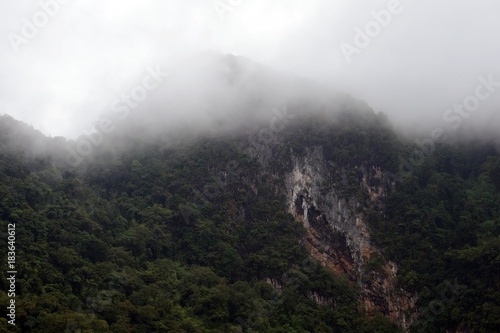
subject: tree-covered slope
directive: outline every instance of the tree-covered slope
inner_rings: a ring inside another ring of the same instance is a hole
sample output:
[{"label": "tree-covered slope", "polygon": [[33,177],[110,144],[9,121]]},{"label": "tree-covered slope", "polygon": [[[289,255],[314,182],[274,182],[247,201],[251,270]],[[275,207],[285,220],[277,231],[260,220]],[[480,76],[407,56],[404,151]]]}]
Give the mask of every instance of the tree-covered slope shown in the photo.
[{"label": "tree-covered slope", "polygon": [[[77,166],[68,164],[65,153],[76,146],[61,138],[49,139],[9,117],[0,117],[0,234],[7,249],[8,224],[15,224],[16,271],[16,326],[8,325],[7,309],[3,305],[0,331],[33,332],[399,332],[398,328],[379,312],[364,312],[358,291],[384,272],[383,266],[390,260],[400,266],[396,276],[399,286],[419,299],[407,317],[416,319],[410,329],[420,332],[495,332],[500,323],[499,268],[500,157],[497,150],[485,143],[442,144],[412,173],[403,173],[398,161],[414,147],[396,136],[384,116],[360,105],[336,103],[333,108],[304,100],[289,104],[287,119],[279,126],[265,117],[239,124],[236,130],[206,131],[201,134],[164,135],[158,128],[147,135],[130,131],[136,119],[119,128]],[[305,157],[318,146],[329,172],[324,191],[334,188],[341,197],[355,201],[354,213],[366,216],[371,239],[381,252],[363,264],[362,280],[336,273],[311,258],[305,244],[307,229],[287,212],[284,175],[292,171],[294,160]],[[9,282],[2,278],[0,297],[2,305],[9,303]],[[375,204],[372,189],[385,189]],[[6,256],[1,267],[7,272]],[[382,176],[370,177],[380,171]]]},{"label": "tree-covered slope", "polygon": [[[25,155],[25,149],[3,140],[0,169],[0,214],[2,239],[7,239],[7,224],[16,224],[16,327],[7,324],[6,308],[2,307],[2,330],[24,332],[372,332],[398,331],[384,317],[377,316],[369,321],[359,310],[355,289],[346,278],[335,276],[309,257],[301,244],[304,228],[284,211],[282,193],[276,193],[260,172],[257,162],[239,150],[238,136],[231,138],[203,138],[178,148],[159,142],[129,142],[128,148],[118,152],[104,149],[77,170],[65,165],[58,151]],[[209,173],[228,164],[237,160],[235,171],[220,184]],[[0,291],[2,305],[8,302],[8,282],[3,278]],[[16,130],[10,127],[3,132],[3,137],[11,136]]]},{"label": "tree-covered slope", "polygon": [[441,332],[459,327],[461,331],[480,332],[496,332],[500,325],[500,156],[490,144],[475,144],[440,147],[419,166],[413,174],[403,174],[400,183],[387,201],[386,216],[372,215],[371,224],[375,241],[382,246],[386,255],[400,264],[399,281],[408,290],[417,292],[419,296],[420,319],[414,326],[423,332]]}]

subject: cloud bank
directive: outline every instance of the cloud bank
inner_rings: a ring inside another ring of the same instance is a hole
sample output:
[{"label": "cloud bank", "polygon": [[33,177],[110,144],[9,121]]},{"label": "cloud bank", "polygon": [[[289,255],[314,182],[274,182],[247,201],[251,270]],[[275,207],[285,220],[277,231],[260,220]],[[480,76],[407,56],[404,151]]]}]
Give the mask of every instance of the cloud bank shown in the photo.
[{"label": "cloud bank", "polygon": [[[0,12],[0,50],[3,60],[0,64],[0,97],[2,101],[0,112],[9,114],[32,125],[47,135],[75,138],[91,129],[104,113],[133,89],[151,66],[162,65],[165,71],[172,71],[185,58],[199,51],[213,51],[243,56],[273,68],[316,80],[337,90],[348,92],[367,101],[375,110],[387,113],[392,121],[403,128],[433,129],[446,121],[445,117],[459,116],[448,112],[474,94],[481,78],[500,83],[500,46],[498,42],[500,23],[497,18],[500,2],[493,0],[475,2],[463,0],[444,0],[439,2],[402,0],[353,1],[299,0],[246,0],[140,1],[125,1],[41,0],[37,2],[4,2]],[[479,130],[485,126],[500,128],[500,91],[495,91],[479,105],[463,122],[474,122]]]}]

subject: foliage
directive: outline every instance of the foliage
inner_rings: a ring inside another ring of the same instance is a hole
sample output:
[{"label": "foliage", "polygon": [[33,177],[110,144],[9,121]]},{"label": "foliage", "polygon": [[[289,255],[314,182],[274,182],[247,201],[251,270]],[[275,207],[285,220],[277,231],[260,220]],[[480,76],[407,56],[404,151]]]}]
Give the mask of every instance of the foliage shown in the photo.
[{"label": "foliage", "polygon": [[[284,211],[282,194],[276,193],[269,180],[258,174],[256,163],[240,152],[232,141],[211,138],[176,148],[155,142],[143,142],[123,150],[102,149],[87,163],[75,170],[67,167],[49,153],[41,155],[44,160],[26,156],[22,147],[12,147],[6,139],[0,149],[0,232],[2,239],[7,239],[7,223],[16,223],[17,317],[15,331],[30,332],[292,332],[376,332],[393,328],[384,317],[370,322],[358,310],[357,297],[352,286],[342,278],[334,276],[317,262],[310,260],[300,241],[304,233],[303,227]],[[4,278],[0,284],[1,304],[7,303],[7,282]],[[313,294],[320,295],[326,302],[320,305],[312,299]],[[6,308],[2,306],[1,317],[6,318]]]},{"label": "foliage", "polygon": [[500,294],[498,290],[500,283],[500,194],[498,180],[500,157],[489,149],[474,144],[469,146],[441,146],[412,174],[406,174],[387,202],[386,218],[376,217],[371,218],[371,226],[376,242],[382,246],[387,256],[397,261],[400,266],[399,281],[404,288],[419,295],[418,305],[424,314],[414,328],[417,332],[423,329],[427,332],[442,332],[459,327],[480,332],[496,332],[500,326]]}]

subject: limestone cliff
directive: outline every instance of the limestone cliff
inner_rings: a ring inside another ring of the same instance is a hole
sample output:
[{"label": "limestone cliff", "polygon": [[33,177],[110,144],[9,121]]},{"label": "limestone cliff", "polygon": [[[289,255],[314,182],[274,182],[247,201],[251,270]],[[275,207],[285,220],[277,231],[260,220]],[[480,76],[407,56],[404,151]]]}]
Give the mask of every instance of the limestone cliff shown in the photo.
[{"label": "limestone cliff", "polygon": [[[363,197],[358,195],[363,192],[372,206],[382,205],[387,189],[382,179],[382,172],[374,168],[367,170],[361,167],[356,167],[358,190],[349,195],[341,189],[346,188],[348,181],[347,171],[331,162],[327,163],[323,156],[321,147],[316,147],[307,152],[304,157],[292,157],[293,169],[284,177],[287,193],[287,211],[306,227],[307,233],[304,242],[311,256],[339,275],[345,274],[357,288],[363,309],[369,316],[378,310],[406,330],[412,321],[411,313],[415,307],[416,297],[397,287],[395,281],[397,267],[395,263],[384,260],[380,252],[371,242],[364,209]],[[377,186],[370,186],[373,178],[379,180]]]}]

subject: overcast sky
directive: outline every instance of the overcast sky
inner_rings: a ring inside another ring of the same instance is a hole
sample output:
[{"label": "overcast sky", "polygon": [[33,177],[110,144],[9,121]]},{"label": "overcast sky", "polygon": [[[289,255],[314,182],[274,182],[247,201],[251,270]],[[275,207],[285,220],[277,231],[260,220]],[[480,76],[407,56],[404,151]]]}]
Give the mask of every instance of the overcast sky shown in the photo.
[{"label": "overcast sky", "polygon": [[[448,108],[474,94],[480,82],[478,76],[500,82],[500,1],[496,0],[399,0],[219,0],[170,0],[162,1],[98,0],[43,0],[39,1],[3,1],[0,7],[0,114],[9,114],[32,125],[47,135],[75,138],[92,128],[92,124],[109,105],[130,88],[130,80],[147,72],[145,67],[176,60],[196,51],[210,50],[244,56],[271,67],[334,84],[336,88],[348,92],[368,102],[375,110],[387,113],[395,124],[416,122],[423,126],[439,122]],[[499,124],[500,100],[500,86],[478,106],[473,118]],[[45,9],[50,15],[44,14],[41,4],[47,4]],[[369,35],[360,37],[360,30]]]}]

